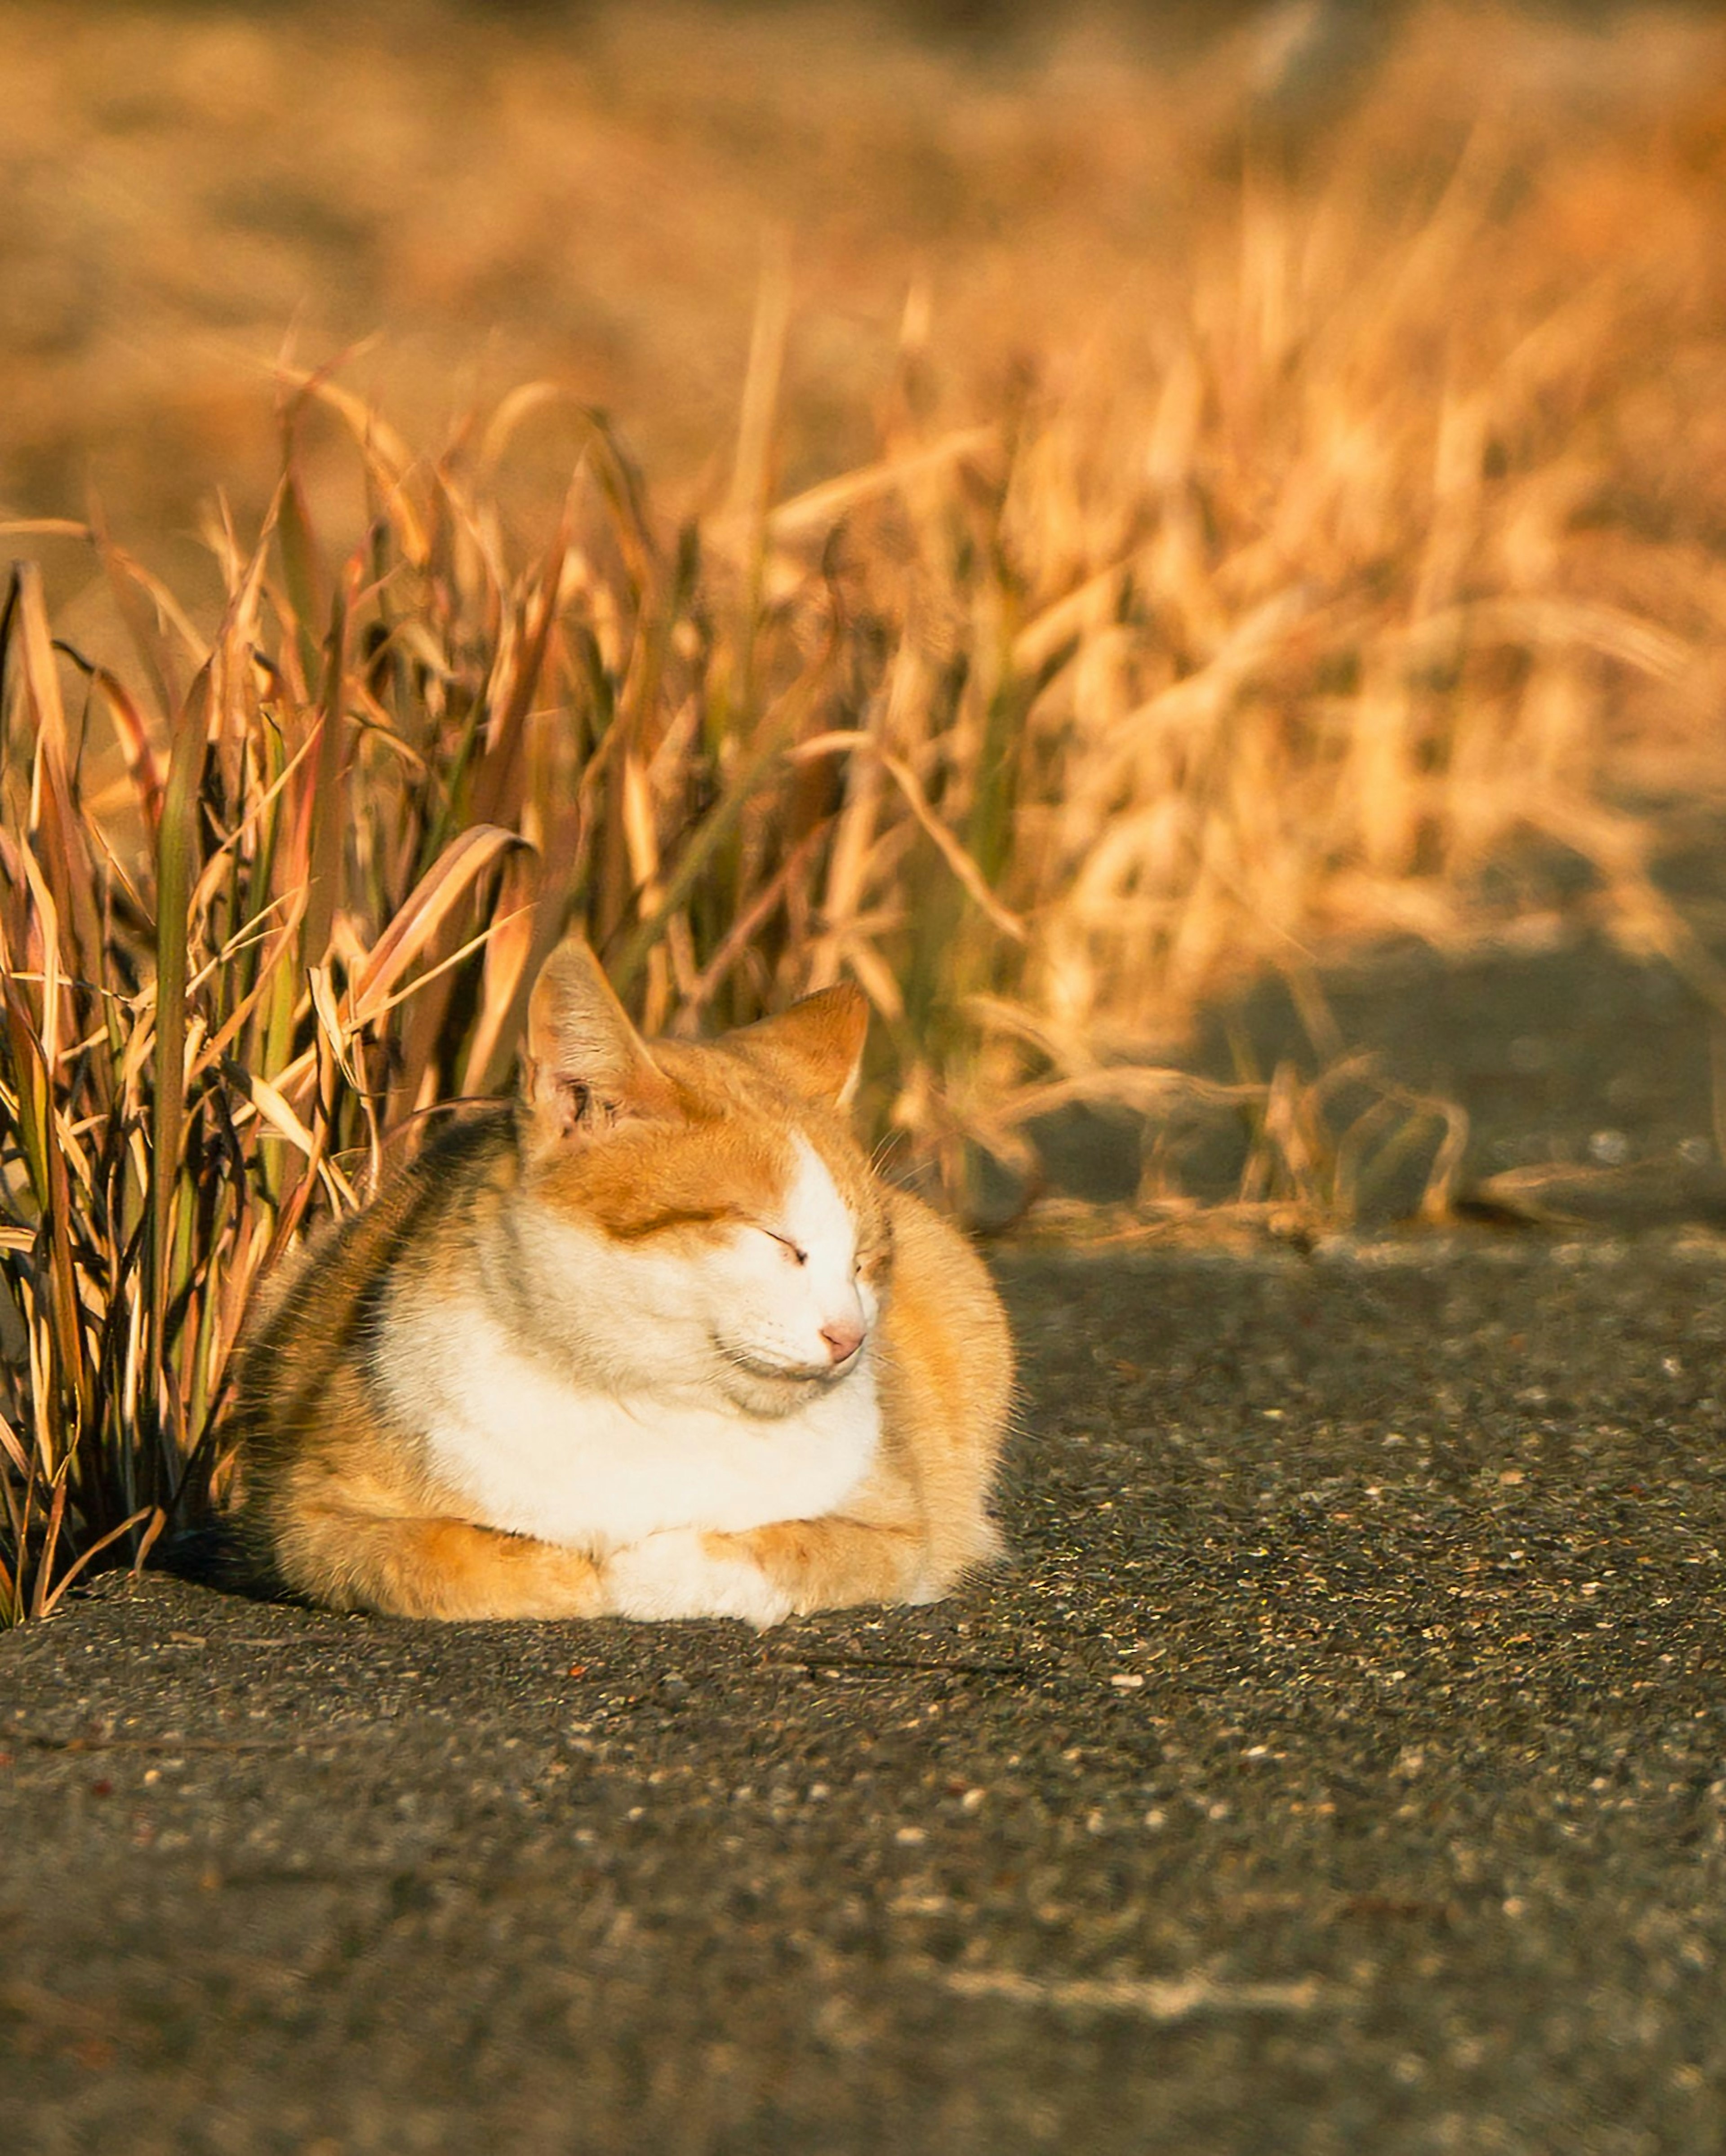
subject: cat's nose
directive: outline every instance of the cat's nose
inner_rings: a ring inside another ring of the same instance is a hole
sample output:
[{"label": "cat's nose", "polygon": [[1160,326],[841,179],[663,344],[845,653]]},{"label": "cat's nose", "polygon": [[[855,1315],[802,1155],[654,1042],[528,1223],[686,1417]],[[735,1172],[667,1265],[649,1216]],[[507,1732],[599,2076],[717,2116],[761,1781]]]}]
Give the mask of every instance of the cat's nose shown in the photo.
[{"label": "cat's nose", "polygon": [[821,1328],[820,1337],[827,1347],[830,1362],[835,1365],[845,1361],[860,1348],[866,1336],[866,1327],[860,1321],[847,1318],[829,1322]]}]

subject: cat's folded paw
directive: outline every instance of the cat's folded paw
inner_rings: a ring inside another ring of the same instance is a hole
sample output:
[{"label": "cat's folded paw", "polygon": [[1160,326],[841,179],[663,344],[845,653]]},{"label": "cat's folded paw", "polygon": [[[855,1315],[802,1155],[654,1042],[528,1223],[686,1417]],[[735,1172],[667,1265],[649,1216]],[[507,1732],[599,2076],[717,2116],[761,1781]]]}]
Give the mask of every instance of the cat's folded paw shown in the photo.
[{"label": "cat's folded paw", "polygon": [[660,1532],[614,1553],[604,1563],[607,1605],[614,1614],[634,1619],[659,1620],[727,1616],[739,1618],[761,1630],[778,1623],[792,1612],[792,1601],[747,1556],[724,1554],[712,1548],[715,1538],[690,1529]]}]

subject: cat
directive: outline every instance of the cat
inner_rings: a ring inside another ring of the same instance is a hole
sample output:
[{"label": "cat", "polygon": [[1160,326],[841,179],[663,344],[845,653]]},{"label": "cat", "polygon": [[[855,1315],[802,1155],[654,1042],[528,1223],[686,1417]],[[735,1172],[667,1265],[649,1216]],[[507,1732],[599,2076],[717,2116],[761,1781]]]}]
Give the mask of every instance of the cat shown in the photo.
[{"label": "cat", "polygon": [[233,1416],[241,1440],[240,1538],[255,1568],[279,1588],[333,1608],[436,1619],[738,1617],[758,1627],[832,1606],[932,1601],[1001,1548],[988,1507],[1013,1385],[1009,1327],[987,1269],[955,1227],[876,1173],[847,1123],[868,1020],[861,993],[843,984],[711,1041],[643,1040],[585,944],[573,938],[552,952],[532,993],[520,1099],[452,1126],[361,1211],[316,1243],[272,1291],[242,1345]]}]

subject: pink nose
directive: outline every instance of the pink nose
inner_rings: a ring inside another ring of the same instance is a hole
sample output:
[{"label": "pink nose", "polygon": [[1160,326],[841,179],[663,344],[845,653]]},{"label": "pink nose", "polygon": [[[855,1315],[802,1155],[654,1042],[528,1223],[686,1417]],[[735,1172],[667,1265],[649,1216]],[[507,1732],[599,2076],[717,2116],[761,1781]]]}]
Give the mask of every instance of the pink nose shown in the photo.
[{"label": "pink nose", "polygon": [[829,1323],[822,1327],[820,1336],[827,1346],[831,1363],[836,1365],[846,1360],[860,1348],[866,1334],[865,1327],[854,1320],[841,1320]]}]

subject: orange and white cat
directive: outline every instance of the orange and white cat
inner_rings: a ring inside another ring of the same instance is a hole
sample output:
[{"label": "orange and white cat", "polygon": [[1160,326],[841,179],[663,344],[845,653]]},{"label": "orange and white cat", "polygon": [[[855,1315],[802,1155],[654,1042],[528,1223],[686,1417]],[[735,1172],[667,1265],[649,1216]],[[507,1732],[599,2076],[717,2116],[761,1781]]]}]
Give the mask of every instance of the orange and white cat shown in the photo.
[{"label": "orange and white cat", "polygon": [[243,1354],[234,1414],[243,1440],[242,1535],[255,1562],[281,1586],[330,1606],[439,1618],[737,1616],[759,1626],[827,1606],[932,1600],[999,1547],[987,1508],[1011,1389],[1011,1347],[999,1299],[981,1262],[953,1226],[875,1174],[845,1118],[867,1025],[861,994],[841,986],[710,1043],[642,1040],[583,944],[554,952],[533,992],[521,1102],[452,1127],[363,1211],[315,1245],[265,1306]]}]

